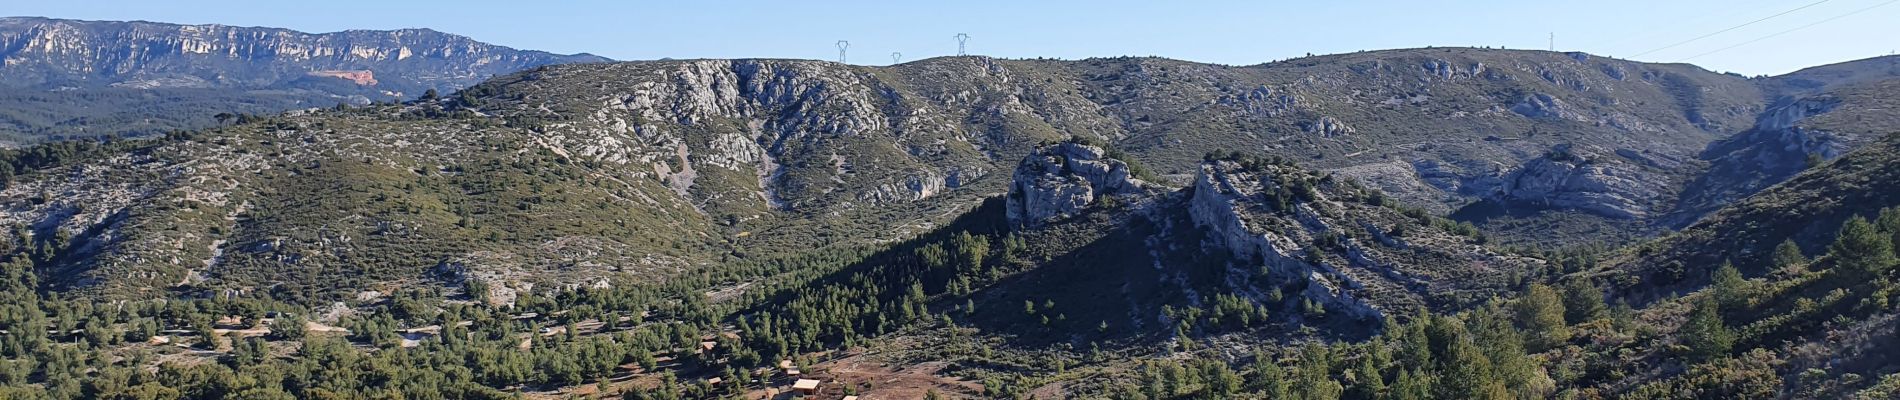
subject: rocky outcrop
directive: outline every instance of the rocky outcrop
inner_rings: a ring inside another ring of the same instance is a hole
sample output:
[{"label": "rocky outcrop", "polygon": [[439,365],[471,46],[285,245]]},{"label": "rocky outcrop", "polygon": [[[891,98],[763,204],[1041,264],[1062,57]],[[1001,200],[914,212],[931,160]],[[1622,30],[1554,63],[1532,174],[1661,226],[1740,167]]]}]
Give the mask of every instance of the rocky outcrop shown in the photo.
[{"label": "rocky outcrop", "polygon": [[1510,108],[1512,111],[1529,118],[1540,119],[1567,120],[1584,121],[1583,115],[1569,106],[1566,102],[1559,98],[1545,93],[1534,93],[1526,96]]},{"label": "rocky outcrop", "polygon": [[1789,104],[1774,108],[1759,117],[1756,126],[1744,136],[1712,145],[1712,149],[1722,149],[1735,142],[1766,145],[1762,149],[1785,154],[1792,154],[1804,157],[1809,154],[1814,154],[1826,159],[1833,159],[1845,153],[1847,145],[1838,135],[1823,131],[1803,129],[1798,125],[1807,119],[1835,110],[1841,103],[1841,99],[1833,96],[1816,96],[1795,101]]},{"label": "rocky outcrop", "polygon": [[1683,200],[1665,223],[1677,227],[1685,226],[1703,215],[1789,178],[1809,167],[1810,162],[1832,160],[1861,144],[1865,140],[1852,134],[1840,133],[1802,125],[1812,118],[1835,111],[1844,101],[1838,96],[1820,95],[1795,100],[1762,113],[1754,128],[1711,144],[1700,156],[1710,163],[1708,170],[1689,183],[1683,191]]},{"label": "rocky outcrop", "polygon": [[1104,148],[1069,141],[1041,147],[1023,159],[1015,171],[1007,200],[1007,218],[1013,227],[1036,227],[1053,220],[1074,216],[1102,197],[1141,193],[1151,188],[1149,184],[1133,177],[1128,165],[1122,161],[1107,157]]},{"label": "rocky outcrop", "polygon": [[373,71],[366,70],[350,71],[312,71],[307,74],[311,76],[336,78],[350,81],[358,85],[367,86],[373,86],[377,84]]},{"label": "rocky outcrop", "polygon": [[[1215,161],[1203,165],[1194,180],[1193,193],[1188,202],[1190,215],[1195,225],[1203,229],[1216,248],[1223,249],[1236,260],[1265,266],[1273,280],[1281,282],[1303,281],[1308,283],[1301,295],[1321,302],[1330,311],[1338,311],[1357,319],[1380,318],[1383,313],[1355,295],[1350,289],[1363,286],[1326,265],[1309,262],[1307,252],[1316,251],[1298,239],[1308,233],[1322,232],[1332,228],[1313,215],[1313,210],[1303,205],[1290,211],[1299,223],[1276,224],[1257,215],[1283,183],[1273,181],[1272,175],[1252,173],[1233,161]],[[1299,234],[1288,234],[1287,229],[1299,230]]]},{"label": "rocky outcrop", "polygon": [[1328,137],[1333,137],[1340,136],[1356,132],[1356,129],[1333,117],[1322,117],[1314,121],[1305,124],[1303,128],[1306,132],[1318,134]]},{"label": "rocky outcrop", "polygon": [[1670,183],[1645,178],[1635,161],[1617,157],[1607,157],[1593,149],[1585,149],[1570,145],[1558,145],[1541,157],[1531,160],[1507,174],[1490,199],[1504,204],[1546,208],[1576,209],[1608,217],[1628,219],[1646,217],[1657,210],[1659,201],[1672,191]]},{"label": "rocky outcrop", "polygon": [[[1419,226],[1420,221],[1393,208],[1365,203],[1370,192],[1359,186],[1320,176],[1290,165],[1247,161],[1219,160],[1203,163],[1186,200],[1187,214],[1204,238],[1203,249],[1226,254],[1235,264],[1228,269],[1250,275],[1265,270],[1265,285],[1296,290],[1289,293],[1323,306],[1327,315],[1374,322],[1394,313],[1424,307],[1460,307],[1502,287],[1504,275],[1533,261],[1501,255],[1470,244],[1469,239],[1432,226]],[[1257,276],[1229,280],[1261,279]]]}]

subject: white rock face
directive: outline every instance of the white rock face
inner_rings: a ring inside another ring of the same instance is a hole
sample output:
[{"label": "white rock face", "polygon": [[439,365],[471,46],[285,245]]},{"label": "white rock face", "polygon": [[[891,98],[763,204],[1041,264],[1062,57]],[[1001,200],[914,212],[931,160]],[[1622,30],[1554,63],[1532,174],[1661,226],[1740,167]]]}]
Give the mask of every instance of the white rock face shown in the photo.
[{"label": "white rock face", "polygon": [[[1842,131],[1832,131],[1815,127],[1811,121],[1815,117],[1837,111],[1844,100],[1829,94],[1802,98],[1770,109],[1759,116],[1753,129],[1739,133],[1711,144],[1699,157],[1710,162],[1708,169],[1683,189],[1682,201],[1671,217],[1670,225],[1684,226],[1717,209],[1789,178],[1809,168],[1809,156],[1817,156],[1821,160],[1835,159],[1875,138],[1868,135]],[[1859,110],[1849,109],[1841,112],[1851,113]]]},{"label": "white rock face", "polygon": [[1328,116],[1306,124],[1305,123],[1304,130],[1310,133],[1316,133],[1326,137],[1333,137],[1356,133],[1356,129],[1335,118]]},{"label": "white rock face", "polygon": [[1657,206],[1651,203],[1670,192],[1669,183],[1643,178],[1638,166],[1618,158],[1600,156],[1597,152],[1560,144],[1544,157],[1534,159],[1515,169],[1507,175],[1493,198],[1506,203],[1577,209],[1614,218],[1646,218]]},{"label": "white rock face", "polygon": [[1102,196],[1138,193],[1148,190],[1149,184],[1133,177],[1126,163],[1106,157],[1106,152],[1102,148],[1076,143],[1061,143],[1040,148],[1025,158],[1016,170],[1007,200],[1007,217],[1013,227],[1035,227],[1050,221],[1075,215]]},{"label": "white rock face", "polygon": [[[1329,266],[1307,262],[1305,256],[1310,250],[1288,232],[1278,232],[1265,226],[1250,226],[1247,209],[1262,206],[1266,194],[1280,185],[1261,175],[1239,172],[1239,166],[1229,160],[1203,164],[1194,181],[1194,190],[1189,202],[1189,213],[1196,226],[1203,228],[1215,245],[1225,249],[1236,259],[1265,266],[1273,279],[1281,281],[1305,280],[1310,283],[1300,295],[1323,303],[1330,312],[1337,311],[1353,318],[1380,318],[1384,313],[1353,294],[1352,290],[1364,286]],[[1308,236],[1335,229],[1315,215],[1312,209],[1302,203],[1293,210],[1293,219],[1300,221],[1297,228]]]},{"label": "white rock face", "polygon": [[[0,17],[0,82],[19,85],[80,82],[104,83],[139,88],[172,87],[245,87],[290,82],[314,71],[370,71],[400,79],[385,79],[382,86],[399,91],[416,91],[432,87],[450,88],[471,86],[490,76],[553,63],[606,61],[591,55],[566,56],[519,50],[474,41],[470,38],[423,29],[383,31],[358,30],[316,34],[279,29],[214,25],[182,25],[146,22],[87,21],[25,17]],[[357,82],[375,84],[376,79]]]},{"label": "white rock face", "polygon": [[1574,110],[1565,102],[1561,99],[1545,93],[1536,93],[1525,96],[1519,103],[1512,106],[1512,111],[1530,118],[1541,119],[1560,119],[1582,121],[1586,120],[1582,114]]},{"label": "white rock face", "polygon": [[1770,146],[1766,148],[1802,157],[1808,154],[1816,154],[1826,159],[1836,158],[1851,148],[1847,142],[1854,138],[1843,138],[1834,133],[1801,128],[1799,124],[1811,117],[1829,112],[1839,106],[1840,99],[1826,96],[1801,99],[1785,106],[1772,109],[1758,118],[1756,126],[1745,140],[1761,143],[1772,143],[1779,146]]},{"label": "white rock face", "polygon": [[1190,200],[1190,214],[1197,226],[1207,228],[1216,242],[1233,253],[1239,259],[1260,259],[1270,266],[1278,268],[1303,268],[1303,264],[1294,253],[1300,251],[1300,245],[1288,237],[1271,232],[1256,234],[1251,231],[1238,210],[1259,202],[1255,197],[1272,188],[1253,175],[1236,175],[1223,172],[1221,164],[1232,164],[1224,161],[1211,165],[1204,165],[1194,181],[1194,194]]}]

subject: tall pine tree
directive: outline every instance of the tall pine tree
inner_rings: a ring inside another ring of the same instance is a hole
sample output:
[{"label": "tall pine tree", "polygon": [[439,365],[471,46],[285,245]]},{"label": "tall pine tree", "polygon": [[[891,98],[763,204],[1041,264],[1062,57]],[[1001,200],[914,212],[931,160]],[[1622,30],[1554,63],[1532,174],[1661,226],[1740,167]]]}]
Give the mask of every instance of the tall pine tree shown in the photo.
[{"label": "tall pine tree", "polygon": [[1712,274],[1710,286],[1714,300],[1722,309],[1733,310],[1749,306],[1752,289],[1746,279],[1742,277],[1739,271],[1732,263],[1725,262]]},{"label": "tall pine tree", "polygon": [[1437,317],[1426,329],[1434,350],[1434,358],[1438,360],[1438,381],[1434,391],[1438,398],[1457,399],[1501,400],[1511,398],[1508,390],[1497,376],[1489,359],[1473,341],[1461,322],[1453,318]]},{"label": "tall pine tree", "polygon": [[1564,299],[1565,319],[1572,324],[1576,324],[1599,319],[1607,316],[1607,307],[1604,300],[1604,293],[1587,278],[1578,278],[1570,280],[1564,284]]},{"label": "tall pine tree", "polygon": [[1531,352],[1540,352],[1561,346],[1570,338],[1570,332],[1565,322],[1565,310],[1562,300],[1555,290],[1543,284],[1532,284],[1523,297],[1517,301],[1515,306],[1517,321],[1526,331],[1526,343]]},{"label": "tall pine tree", "polygon": [[1829,255],[1834,258],[1838,272],[1845,283],[1854,284],[1875,280],[1894,264],[1893,242],[1890,237],[1880,234],[1873,225],[1863,218],[1857,216],[1848,220],[1843,226],[1835,241],[1829,248]]},{"label": "tall pine tree", "polygon": [[1678,331],[1678,337],[1682,344],[1688,348],[1692,357],[1697,360],[1708,360],[1726,355],[1732,348],[1735,340],[1734,335],[1725,324],[1720,315],[1717,303],[1711,299],[1704,299],[1697,302],[1688,319]]},{"label": "tall pine tree", "polygon": [[1900,207],[1889,207],[1882,210],[1874,223],[1878,231],[1886,234],[1889,238],[1890,246],[1896,247],[1900,247]]}]

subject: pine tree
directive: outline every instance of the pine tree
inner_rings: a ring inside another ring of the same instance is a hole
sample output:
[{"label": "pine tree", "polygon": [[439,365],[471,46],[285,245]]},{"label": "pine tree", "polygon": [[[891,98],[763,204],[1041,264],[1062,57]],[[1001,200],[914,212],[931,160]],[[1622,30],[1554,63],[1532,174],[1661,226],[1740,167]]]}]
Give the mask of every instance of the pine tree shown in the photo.
[{"label": "pine tree", "polygon": [[1452,318],[1438,317],[1428,326],[1427,334],[1433,346],[1435,359],[1439,360],[1439,384],[1435,386],[1437,398],[1454,399],[1509,399],[1509,393],[1494,371],[1490,361],[1477,346],[1461,323]]},{"label": "pine tree", "polygon": [[1725,262],[1712,274],[1710,288],[1712,296],[1720,308],[1732,310],[1748,306],[1751,297],[1749,284],[1732,263]]},{"label": "pine tree", "polygon": [[1206,360],[1201,362],[1198,369],[1201,375],[1201,380],[1204,384],[1201,398],[1218,399],[1230,398],[1239,391],[1242,385],[1241,378],[1228,367],[1226,363],[1218,361]]},{"label": "pine tree", "polygon": [[1829,255],[1835,259],[1836,267],[1845,283],[1854,284],[1875,280],[1894,263],[1893,244],[1890,238],[1879,234],[1873,225],[1866,220],[1857,216],[1848,220],[1843,226],[1835,241],[1829,248]]},{"label": "pine tree", "polygon": [[306,327],[304,321],[300,318],[285,316],[280,316],[274,320],[270,326],[271,331],[270,335],[274,338],[282,340],[301,340],[305,335]]},{"label": "pine tree", "polygon": [[1570,332],[1565,322],[1565,311],[1561,299],[1553,288],[1541,284],[1532,284],[1523,297],[1516,302],[1517,323],[1524,328],[1527,334],[1526,343],[1531,352],[1539,352],[1561,346],[1570,338]]},{"label": "pine tree", "polygon": [[1788,271],[1795,271],[1794,268],[1807,264],[1809,262],[1802,253],[1798,245],[1791,239],[1786,239],[1777,246],[1773,254],[1773,265],[1777,270]]},{"label": "pine tree", "polygon": [[1256,353],[1253,365],[1254,377],[1247,389],[1263,394],[1266,398],[1275,399],[1289,398],[1290,392],[1285,372],[1279,364],[1269,355],[1265,353]]},{"label": "pine tree", "polygon": [[1412,374],[1409,369],[1401,368],[1394,380],[1386,399],[1397,400],[1425,400],[1432,399],[1432,392],[1429,377],[1424,374]]},{"label": "pine tree", "polygon": [[1359,399],[1375,399],[1382,395],[1386,388],[1383,378],[1378,367],[1370,356],[1359,358],[1353,371],[1352,380],[1352,385],[1349,390],[1348,397]]},{"label": "pine tree", "polygon": [[1433,364],[1433,354],[1426,331],[1426,326],[1432,317],[1421,309],[1402,330],[1397,330],[1401,335],[1393,340],[1400,345],[1398,359],[1402,365],[1417,367]]},{"label": "pine tree", "polygon": [[204,349],[214,349],[217,347],[216,342],[216,334],[211,323],[207,321],[200,321],[192,323],[194,334],[200,339],[199,346]]},{"label": "pine tree", "polygon": [[1576,278],[1564,283],[1564,299],[1565,317],[1568,322],[1575,324],[1596,320],[1605,317],[1607,310],[1603,292],[1598,288],[1587,278]]},{"label": "pine tree", "polygon": [[1473,344],[1482,351],[1491,365],[1495,375],[1506,388],[1515,393],[1517,398],[1547,398],[1555,389],[1555,382],[1544,375],[1538,361],[1525,353],[1522,335],[1511,326],[1499,301],[1494,301],[1470,313],[1468,326],[1473,336]]},{"label": "pine tree", "polygon": [[1332,400],[1340,398],[1343,393],[1343,387],[1329,375],[1331,367],[1328,355],[1328,351],[1325,347],[1315,343],[1309,343],[1303,350],[1300,364],[1296,374],[1293,389],[1294,394],[1300,399],[1309,400]]},{"label": "pine tree", "polygon": [[1889,207],[1882,210],[1874,223],[1878,231],[1889,235],[1890,247],[1900,248],[1900,207]]},{"label": "pine tree", "polygon": [[1725,355],[1731,350],[1735,339],[1733,334],[1724,324],[1718,310],[1719,306],[1714,301],[1706,299],[1697,302],[1688,319],[1678,332],[1679,339],[1690,351],[1690,355],[1698,360],[1708,360]]}]

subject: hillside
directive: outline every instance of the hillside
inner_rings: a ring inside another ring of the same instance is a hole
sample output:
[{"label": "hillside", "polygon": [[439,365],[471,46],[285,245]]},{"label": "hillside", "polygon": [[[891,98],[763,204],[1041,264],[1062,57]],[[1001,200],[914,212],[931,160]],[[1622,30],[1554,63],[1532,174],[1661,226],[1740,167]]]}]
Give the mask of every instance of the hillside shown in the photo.
[{"label": "hillside", "polygon": [[[1892,196],[1900,137],[1882,133],[1895,88],[1888,81],[1855,79],[1795,97],[1763,80],[1566,53],[1453,48],[1396,50],[1313,57],[1240,68],[1143,57],[1071,61],[944,57],[879,68],[795,60],[690,60],[536,66],[454,92],[410,101],[301,110],[142,139],[53,143],[0,153],[0,354],[0,398],[476,398],[608,396],[636,399],[770,397],[803,378],[818,379],[822,396],[990,398],[1884,398],[1900,392],[1892,247],[1900,216]],[[1748,160],[1779,160],[1800,153],[1804,168],[1747,169]],[[1680,232],[1646,238],[1680,220],[1697,221]],[[1877,224],[1843,222],[1887,209]]]},{"label": "hillside", "polygon": [[[1297,167],[1289,161],[1232,154],[1213,156],[1202,162],[1190,186],[1174,189],[1154,186],[1128,174],[1126,164],[1096,146],[1069,142],[1041,147],[1019,166],[1006,202],[1011,231],[1021,243],[1034,269],[987,292],[987,299],[1005,305],[1042,296],[1064,304],[1104,304],[1072,311],[1085,321],[1105,319],[1112,325],[1151,326],[1168,321],[1143,321],[1169,304],[1182,309],[1236,301],[1261,305],[1275,319],[1300,324],[1330,324],[1329,334],[1350,337],[1376,331],[1380,322],[1426,310],[1457,310],[1476,304],[1513,286],[1512,278],[1541,273],[1542,260],[1488,250],[1470,227],[1399,206],[1381,193],[1347,180]],[[1119,297],[1130,309],[1107,306]]]},{"label": "hillside", "polygon": [[0,135],[19,142],[50,138],[145,134],[210,126],[215,113],[273,114],[292,109],[410,99],[432,90],[445,93],[523,68],[558,63],[607,61],[591,55],[563,55],[512,49],[426,29],[387,31],[363,30],[315,34],[272,28],[9,17],[0,19],[0,109]]},{"label": "hillside", "polygon": [[1750,275],[1770,272],[1775,246],[1786,240],[1793,240],[1805,254],[1821,254],[1846,219],[1855,216],[1872,219],[1881,209],[1900,205],[1900,174],[1900,136],[1890,133],[1853,152],[1809,169],[1777,185],[1737,202],[1674,234],[1637,248],[1627,259],[1611,264],[1618,274],[1631,276],[1639,298],[1651,297],[1692,283],[1705,282],[1713,266],[1729,261]]},{"label": "hillside", "polygon": [[1636,306],[1629,315],[1654,328],[1634,330],[1634,340],[1597,338],[1551,363],[1585,362],[1615,352],[1624,365],[1605,375],[1603,391],[1636,398],[1733,397],[1746,398],[1890,398],[1900,394],[1900,349],[1893,346],[1900,325],[1893,307],[1900,285],[1893,250],[1900,241],[1900,199],[1892,188],[1899,187],[1900,135],[1890,134],[1715,212],[1679,232],[1617,252],[1595,268],[1570,277],[1605,284],[1613,301]]},{"label": "hillside", "polygon": [[[918,235],[1008,189],[1012,165],[1037,144],[1076,136],[1119,148],[1165,185],[1189,186],[1203,155],[1217,151],[1276,156],[1362,183],[1408,206],[1441,213],[1455,206],[1501,243],[1551,245],[1632,240],[1657,229],[1648,225],[1673,207],[1676,192],[1703,170],[1696,152],[1755,119],[1762,94],[1753,83],[1680,65],[1645,65],[1578,54],[1474,49],[1412,49],[1325,56],[1241,68],[1140,58],[1061,61],[949,57],[878,68],[793,60],[698,60],[545,66],[497,78],[460,93],[406,105],[305,112],[160,140],[144,151],[15,175],[5,219],[62,250],[48,282],[124,295],[178,289],[256,290],[268,287],[325,297],[414,280],[455,282],[466,272],[518,283],[596,284],[611,271],[688,271],[724,260],[779,257],[831,246],[886,242]],[[349,283],[322,277],[338,268],[361,272]],[[339,185],[352,190],[312,196],[305,189]],[[257,280],[255,270],[306,271]],[[44,203],[27,204],[33,193],[61,194]],[[1540,234],[1556,223],[1565,235]]]},{"label": "hillside", "polygon": [[[1682,202],[1663,223],[1677,227],[1686,226],[1705,214],[1784,180],[1818,163],[1834,159],[1890,133],[1893,126],[1900,123],[1900,79],[1889,79],[1900,74],[1900,69],[1882,79],[1862,76],[1840,78],[1861,83],[1842,83],[1815,94],[1781,98],[1760,117],[1752,128],[1711,144],[1699,157],[1710,162],[1710,167],[1685,187]],[[1805,70],[1767,82],[1771,85],[1815,73]],[[1863,60],[1861,64],[1887,64],[1896,58]],[[1815,68],[1824,71],[1854,65],[1845,64]]]},{"label": "hillside", "polygon": [[[1280,156],[1365,182],[1408,204],[1476,223],[1508,242],[1547,247],[1601,241],[1620,244],[1693,220],[1709,209],[1786,178],[1772,171],[1758,177],[1730,170],[1752,165],[1748,156],[1724,157],[1737,148],[1770,147],[1784,125],[1805,119],[1774,116],[1794,106],[1771,104],[1770,82],[1712,73],[1685,65],[1640,64],[1582,54],[1452,48],[1394,50],[1313,57],[1246,67],[1221,66],[1151,58],[1090,59],[1078,61],[1010,60],[964,57],[928,59],[891,67],[853,67],[821,62],[777,60],[723,60],[566,66],[536,70],[482,85],[475,93],[504,100],[481,105],[487,115],[560,122],[553,129],[589,141],[636,143],[690,138],[692,132],[759,143],[764,158],[718,149],[717,159],[752,160],[751,175],[775,175],[790,188],[819,188],[831,194],[848,187],[907,187],[915,199],[964,184],[997,191],[987,172],[1005,169],[1028,143],[1067,137],[1094,138],[1113,145],[1173,181],[1192,175],[1200,156],[1219,149]],[[861,151],[903,151],[874,158],[902,170],[861,185],[822,182],[824,164],[780,162],[820,155],[839,168],[860,150],[809,153],[814,149],[877,142]],[[1839,116],[1817,119],[1858,121],[1888,109],[1882,104],[1896,95],[1890,84],[1849,85],[1817,96],[1848,99]],[[1844,125],[1803,132],[1826,137],[1824,159],[1864,143]],[[644,159],[668,156],[665,144],[658,149],[627,148]],[[1567,235],[1540,235],[1560,225]],[[622,154],[613,145],[590,150]],[[1876,58],[1843,66],[1883,63]]]}]

